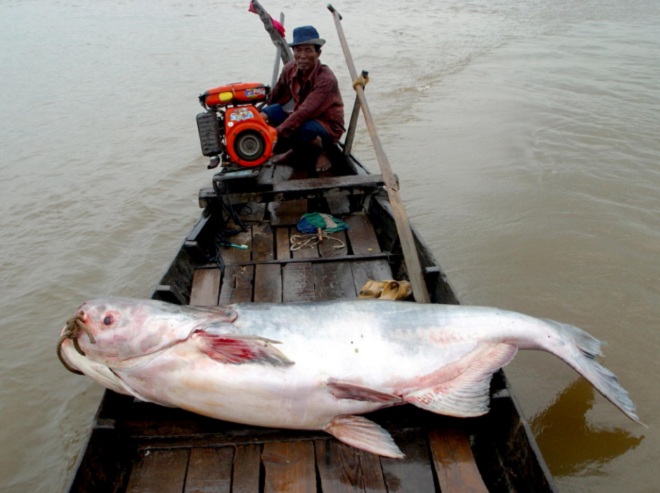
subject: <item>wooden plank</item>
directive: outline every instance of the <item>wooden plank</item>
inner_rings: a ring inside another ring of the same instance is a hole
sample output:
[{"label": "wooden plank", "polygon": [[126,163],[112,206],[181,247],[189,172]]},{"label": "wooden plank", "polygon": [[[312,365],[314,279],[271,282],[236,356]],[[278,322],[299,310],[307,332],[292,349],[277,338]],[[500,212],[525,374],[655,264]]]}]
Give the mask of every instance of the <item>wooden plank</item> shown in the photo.
[{"label": "wooden plank", "polygon": [[288,442],[269,442],[264,445],[262,456],[262,463],[264,467],[264,493],[316,493],[315,454],[313,442],[309,441],[290,441]]},{"label": "wooden plank", "polygon": [[382,457],[381,462],[388,491],[432,492],[436,491],[433,474],[431,467],[431,459],[425,434],[420,428],[402,430],[398,433],[392,432],[395,441],[400,447],[405,456],[403,459],[393,459]]},{"label": "wooden plank", "polygon": [[193,276],[190,300],[190,305],[203,306],[217,306],[219,297],[221,272],[220,269],[199,269],[194,272]]},{"label": "wooden plank", "polygon": [[297,199],[280,202],[272,202],[268,204],[268,209],[270,216],[270,221],[273,226],[287,226],[296,225],[299,221],[302,215],[308,212],[308,204],[307,199]]},{"label": "wooden plank", "polygon": [[278,303],[282,302],[282,276],[280,264],[259,264],[255,266],[254,293],[254,302],[271,302]]},{"label": "wooden plank", "polygon": [[[385,183],[381,175],[369,175],[365,174],[317,178],[307,178],[308,170],[303,167],[297,167],[291,170],[291,176],[284,180],[280,179],[280,173],[285,173],[284,168],[279,164],[273,173],[272,182],[272,190],[267,189],[271,184],[264,181],[266,189],[252,192],[245,191],[231,192],[226,196],[233,203],[264,202],[276,202],[317,197],[323,193],[333,193],[347,190],[351,195],[361,195],[373,193],[379,189]],[[202,188],[198,196],[200,207],[205,208],[209,202],[216,200],[214,188]]]},{"label": "wooden plank", "polygon": [[349,226],[348,235],[353,253],[357,255],[363,254],[378,253],[381,251],[378,242],[376,234],[372,224],[368,217],[364,214],[356,214],[345,217],[345,221]]},{"label": "wooden plank", "polygon": [[327,300],[353,298],[357,297],[357,292],[355,288],[352,271],[349,262],[330,262],[326,263],[317,263],[312,266],[314,280],[315,300]]},{"label": "wooden plank", "polygon": [[384,184],[382,175],[369,175],[349,175],[333,177],[324,177],[300,179],[291,180],[274,184],[273,188],[274,192],[311,191],[344,190],[348,189],[369,187],[370,188],[378,188]]},{"label": "wooden plank", "polygon": [[237,446],[236,448],[232,481],[232,493],[254,493],[259,491],[260,477],[260,464],[261,448],[257,445],[246,445],[244,446]]},{"label": "wooden plank", "polygon": [[326,200],[330,214],[338,217],[346,215],[350,213],[350,201],[348,198],[348,191],[342,191],[340,192],[332,192],[325,195]]},{"label": "wooden plank", "polygon": [[182,449],[168,450],[156,449],[143,452],[131,475],[126,491],[128,493],[180,493],[183,489],[189,453],[189,449]]},{"label": "wooden plank", "polygon": [[[300,233],[294,228],[291,228],[291,232],[290,243],[294,249],[291,251],[293,259],[300,259],[317,258],[320,256],[318,247],[314,239],[308,235]],[[305,241],[306,238],[310,238],[310,244],[303,246],[297,246],[297,242]]]},{"label": "wooden plank", "polygon": [[290,263],[282,266],[283,302],[311,301],[315,300],[314,283],[311,263]]},{"label": "wooden plank", "polygon": [[257,223],[252,226],[252,259],[255,261],[265,261],[275,259],[274,244],[274,236],[270,225],[266,223]]},{"label": "wooden plank", "polygon": [[328,258],[343,256],[347,255],[348,251],[348,240],[344,231],[333,233],[329,233],[326,235],[330,238],[324,238],[323,242],[319,243],[318,248],[320,256]]},{"label": "wooden plank", "polygon": [[289,239],[289,227],[279,227],[275,229],[276,253],[276,259],[281,260],[286,259],[290,259],[291,255]]},{"label": "wooden plank", "polygon": [[315,440],[316,458],[316,462],[321,483],[321,490],[325,493],[339,493],[364,492],[364,483],[357,449],[341,443],[335,440]]},{"label": "wooden plank", "polygon": [[239,245],[248,245],[248,250],[243,250],[231,247],[222,247],[221,252],[222,258],[226,266],[227,265],[237,265],[251,260],[252,234],[250,230],[227,237],[228,242]]},{"label": "wooden plank", "polygon": [[476,464],[468,439],[463,432],[450,428],[441,430],[434,430],[429,433],[430,445],[435,469],[442,493],[487,493],[488,489],[484,483]]},{"label": "wooden plank", "polygon": [[[364,489],[365,493],[386,493],[388,490],[386,486],[382,468],[379,456],[363,451],[359,451],[360,461],[364,484]],[[399,491],[405,491],[400,489]]]},{"label": "wooden plank", "polygon": [[190,453],[184,493],[231,493],[232,464],[235,450],[231,447],[222,447],[220,448],[193,448]]},{"label": "wooden plank", "polygon": [[383,259],[376,259],[372,260],[366,260],[351,262],[351,266],[353,273],[354,284],[357,292],[363,287],[367,280],[371,279],[376,281],[393,279],[393,275],[390,267],[387,261]]},{"label": "wooden plank", "polygon": [[223,305],[240,302],[248,302],[252,301],[253,282],[254,274],[254,266],[226,265],[219,298],[219,304]]}]

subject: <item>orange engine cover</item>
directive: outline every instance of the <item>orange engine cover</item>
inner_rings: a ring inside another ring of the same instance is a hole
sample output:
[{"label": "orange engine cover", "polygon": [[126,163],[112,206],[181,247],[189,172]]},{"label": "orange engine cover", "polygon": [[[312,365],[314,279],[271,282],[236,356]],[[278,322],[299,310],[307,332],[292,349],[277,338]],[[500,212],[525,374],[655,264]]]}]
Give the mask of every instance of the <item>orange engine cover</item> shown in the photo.
[{"label": "orange engine cover", "polygon": [[247,83],[235,83],[222,86],[208,90],[200,96],[200,100],[209,107],[243,104],[253,104],[265,100],[268,94],[267,88],[263,83],[249,82]]},{"label": "orange engine cover", "polygon": [[249,105],[227,108],[225,115],[225,127],[226,149],[230,157],[231,161],[242,166],[253,167],[261,165],[272,156],[274,147],[277,140],[277,131],[264,121],[256,107]]}]

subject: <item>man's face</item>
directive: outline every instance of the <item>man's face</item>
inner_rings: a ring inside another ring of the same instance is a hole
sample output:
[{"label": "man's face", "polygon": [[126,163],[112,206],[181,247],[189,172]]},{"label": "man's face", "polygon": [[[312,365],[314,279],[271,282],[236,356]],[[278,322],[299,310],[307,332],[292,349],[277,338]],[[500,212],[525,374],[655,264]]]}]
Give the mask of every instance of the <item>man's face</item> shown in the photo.
[{"label": "man's face", "polygon": [[297,67],[305,74],[308,74],[312,72],[318,62],[321,50],[316,51],[316,46],[311,44],[293,46],[294,59],[297,63]]}]

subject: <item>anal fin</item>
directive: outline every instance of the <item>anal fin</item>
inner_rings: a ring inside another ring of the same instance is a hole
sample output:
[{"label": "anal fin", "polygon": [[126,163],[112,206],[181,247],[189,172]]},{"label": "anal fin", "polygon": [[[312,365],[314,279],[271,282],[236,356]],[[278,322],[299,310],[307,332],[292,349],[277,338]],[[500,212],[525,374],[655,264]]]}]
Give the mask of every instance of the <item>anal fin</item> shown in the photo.
[{"label": "anal fin", "polygon": [[382,456],[394,458],[402,458],[405,456],[395,443],[390,434],[379,425],[361,416],[345,415],[336,417],[323,429],[340,441],[356,448]]}]

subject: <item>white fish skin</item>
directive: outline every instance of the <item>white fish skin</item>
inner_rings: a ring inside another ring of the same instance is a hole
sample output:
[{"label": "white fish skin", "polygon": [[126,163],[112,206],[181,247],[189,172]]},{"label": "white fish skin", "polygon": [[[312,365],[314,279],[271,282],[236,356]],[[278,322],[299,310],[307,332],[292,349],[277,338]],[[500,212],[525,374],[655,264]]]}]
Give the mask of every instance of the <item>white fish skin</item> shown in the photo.
[{"label": "white fish skin", "polygon": [[283,428],[324,430],[349,445],[390,457],[403,457],[387,432],[371,421],[355,415],[406,403],[437,413],[462,417],[476,416],[488,413],[490,380],[494,372],[511,361],[518,349],[538,349],[557,355],[592,383],[601,393],[633,420],[639,422],[633,402],[613,374],[596,361],[602,343],[577,327],[494,308],[365,300],[291,304],[239,304],[214,308],[183,307],[151,300],[111,298],[86,302],[77,312],[89,331],[77,333],[77,343],[85,355],[80,354],[69,339],[62,344],[62,353],[67,362],[104,386],[139,399],[182,408],[210,417],[248,424]]}]

